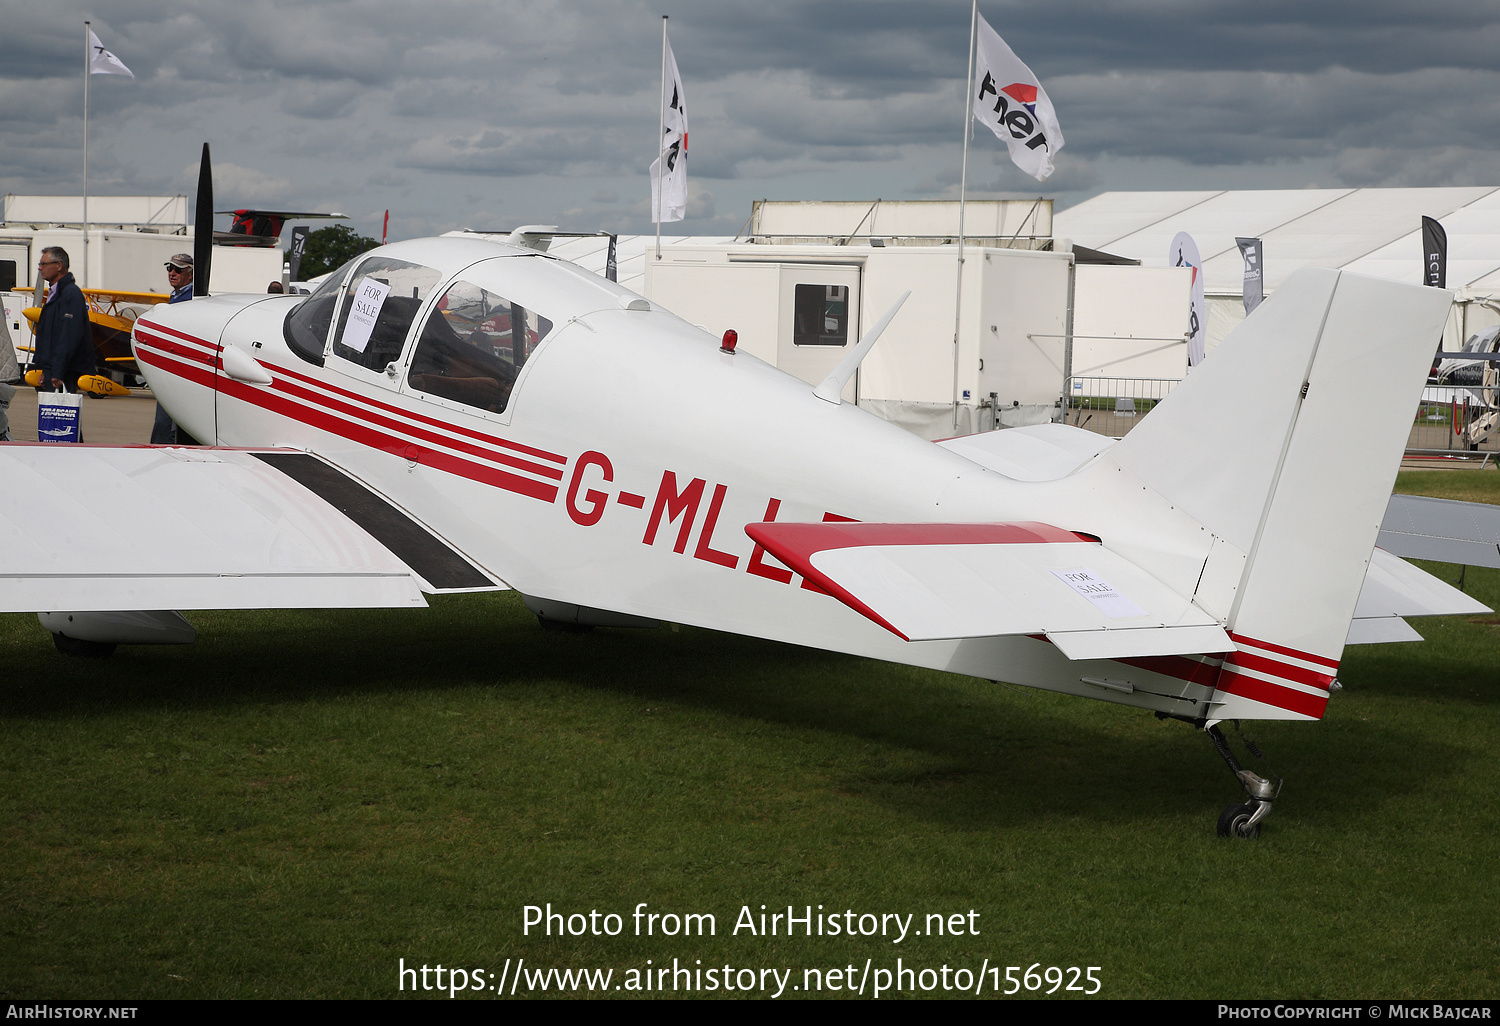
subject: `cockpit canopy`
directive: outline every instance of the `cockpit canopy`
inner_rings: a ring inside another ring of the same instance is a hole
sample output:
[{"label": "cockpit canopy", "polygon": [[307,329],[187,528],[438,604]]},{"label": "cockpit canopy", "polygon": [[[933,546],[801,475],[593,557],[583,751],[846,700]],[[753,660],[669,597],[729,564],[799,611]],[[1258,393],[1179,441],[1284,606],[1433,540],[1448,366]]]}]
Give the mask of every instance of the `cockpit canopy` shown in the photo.
[{"label": "cockpit canopy", "polygon": [[[504,413],[521,369],[561,322],[598,310],[645,302],[640,297],[569,262],[490,244],[484,248],[503,253],[473,260],[475,243],[442,239],[387,247],[354,259],[328,276],[318,289],[289,313],[283,327],[288,346],[300,357],[321,367],[328,357],[342,365],[380,373],[393,386],[493,413]],[[445,249],[468,257],[459,269],[447,272],[420,258],[444,255]]]}]

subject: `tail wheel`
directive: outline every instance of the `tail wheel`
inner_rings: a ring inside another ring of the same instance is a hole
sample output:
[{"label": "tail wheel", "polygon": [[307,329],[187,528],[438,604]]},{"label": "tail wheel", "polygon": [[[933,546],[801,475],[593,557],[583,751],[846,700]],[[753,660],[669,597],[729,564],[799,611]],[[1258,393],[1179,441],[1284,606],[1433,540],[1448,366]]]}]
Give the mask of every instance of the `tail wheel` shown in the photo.
[{"label": "tail wheel", "polygon": [[1260,823],[1251,825],[1250,821],[1256,810],[1256,806],[1249,804],[1235,804],[1225,808],[1218,819],[1217,830],[1218,836],[1228,838],[1253,839],[1258,838],[1260,833]]}]

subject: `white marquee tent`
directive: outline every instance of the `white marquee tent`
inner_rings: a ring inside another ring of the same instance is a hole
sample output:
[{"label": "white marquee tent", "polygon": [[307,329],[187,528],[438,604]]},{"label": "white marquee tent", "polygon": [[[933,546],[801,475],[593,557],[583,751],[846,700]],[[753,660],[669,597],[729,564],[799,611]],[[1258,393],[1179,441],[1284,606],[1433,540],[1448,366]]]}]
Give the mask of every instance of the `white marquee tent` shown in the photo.
[{"label": "white marquee tent", "polygon": [[1166,266],[1169,244],[1176,233],[1187,230],[1193,237],[1204,259],[1205,290],[1210,299],[1210,341],[1217,342],[1242,316],[1241,295],[1244,268],[1234,238],[1257,237],[1263,241],[1264,283],[1268,295],[1295,269],[1305,266],[1325,266],[1397,281],[1421,284],[1423,264],[1420,219],[1424,215],[1436,218],[1447,232],[1449,252],[1447,285],[1456,292],[1456,314],[1450,323],[1450,344],[1500,320],[1500,187],[1439,187],[1234,191],[1108,192],[1054,215],[1054,235],[1094,249],[1141,260],[1145,266]]}]

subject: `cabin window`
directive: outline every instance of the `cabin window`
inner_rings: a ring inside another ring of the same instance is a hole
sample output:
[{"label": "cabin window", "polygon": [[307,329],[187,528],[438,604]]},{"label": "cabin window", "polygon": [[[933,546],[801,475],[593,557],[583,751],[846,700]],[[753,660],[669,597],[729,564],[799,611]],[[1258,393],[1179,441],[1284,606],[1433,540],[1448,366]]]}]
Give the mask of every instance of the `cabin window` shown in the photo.
[{"label": "cabin window", "polygon": [[794,296],[794,319],[793,342],[795,346],[845,346],[848,341],[849,315],[849,287],[840,285],[796,284]]},{"label": "cabin window", "polygon": [[512,387],[524,364],[552,328],[552,321],[477,285],[461,280],[454,282],[436,304],[421,331],[408,374],[408,384],[416,390],[492,413],[502,413],[508,406]]},{"label": "cabin window", "polygon": [[284,336],[290,349],[301,358],[319,366],[323,366],[325,347],[335,308],[342,291],[342,284],[355,263],[360,258],[355,258],[327,276],[311,295],[293,308],[284,322]]},{"label": "cabin window", "polygon": [[421,306],[443,277],[441,273],[426,266],[387,257],[373,257],[361,263],[344,288],[338,326],[333,343],[333,354],[370,370],[381,371],[400,358],[407,336]]}]

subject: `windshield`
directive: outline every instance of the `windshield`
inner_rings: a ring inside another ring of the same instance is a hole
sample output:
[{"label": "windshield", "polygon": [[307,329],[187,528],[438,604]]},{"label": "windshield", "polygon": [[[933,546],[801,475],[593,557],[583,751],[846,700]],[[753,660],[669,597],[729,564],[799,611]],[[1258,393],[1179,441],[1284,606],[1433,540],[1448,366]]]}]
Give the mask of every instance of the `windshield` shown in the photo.
[{"label": "windshield", "polygon": [[356,257],[328,275],[317,289],[309,297],[292,309],[284,322],[284,337],[294,353],[303,359],[320,366],[324,363],[324,348],[332,322],[333,313],[340,295],[342,282],[360,257]]}]

